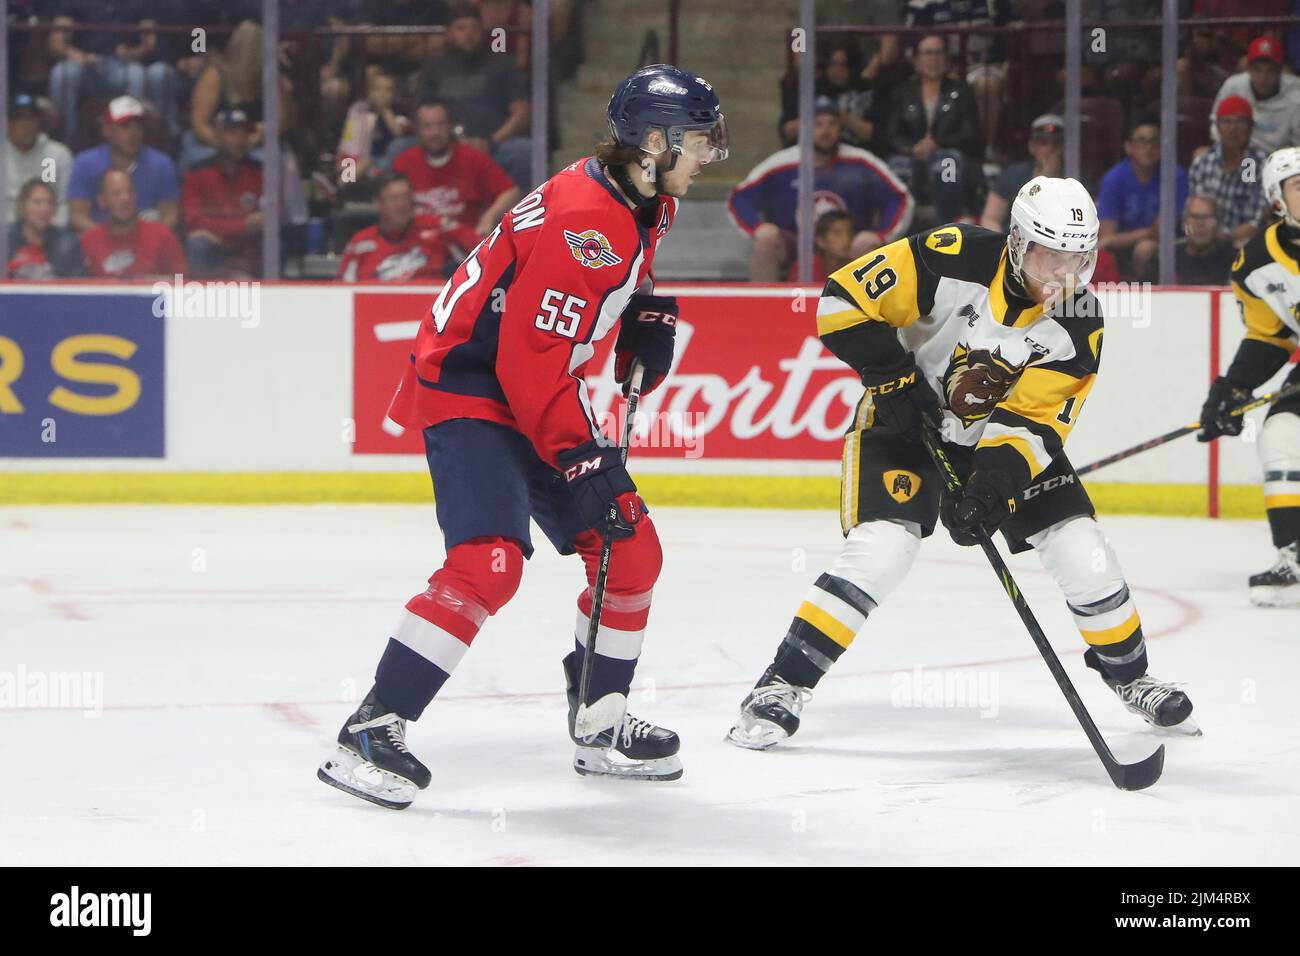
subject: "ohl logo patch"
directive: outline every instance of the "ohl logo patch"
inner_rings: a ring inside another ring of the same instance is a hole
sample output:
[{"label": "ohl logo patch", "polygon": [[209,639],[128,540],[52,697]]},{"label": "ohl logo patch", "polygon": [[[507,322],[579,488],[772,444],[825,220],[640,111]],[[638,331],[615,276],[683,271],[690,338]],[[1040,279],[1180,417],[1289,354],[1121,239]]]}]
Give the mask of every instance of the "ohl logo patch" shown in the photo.
[{"label": "ohl logo patch", "polygon": [[578,234],[566,229],[562,233],[575,259],[581,264],[590,268],[600,268],[607,265],[618,265],[624,260],[615,254],[608,239],[599,230],[589,229]]},{"label": "ohl logo patch", "polygon": [[912,499],[920,489],[923,480],[918,474],[905,470],[886,470],[881,477],[886,491],[898,504],[903,504]]},{"label": "ohl logo patch", "polygon": [[928,248],[949,255],[956,255],[960,253],[962,242],[962,234],[959,228],[954,226],[936,230],[927,237],[924,245]]}]

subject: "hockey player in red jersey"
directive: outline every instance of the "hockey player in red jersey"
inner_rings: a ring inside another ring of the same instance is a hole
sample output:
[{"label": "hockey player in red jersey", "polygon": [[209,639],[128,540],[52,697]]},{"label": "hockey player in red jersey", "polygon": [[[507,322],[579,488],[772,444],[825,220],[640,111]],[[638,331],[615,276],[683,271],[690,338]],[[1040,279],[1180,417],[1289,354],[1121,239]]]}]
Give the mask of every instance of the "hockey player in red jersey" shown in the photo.
[{"label": "hockey player in red jersey", "polygon": [[612,440],[601,434],[581,375],[596,342],[617,327],[616,370],[626,384],[635,360],[644,368],[643,392],[654,390],[671,367],[677,307],[674,299],[653,294],[653,256],[700,168],[727,157],[727,131],[717,97],[706,81],[674,66],[656,65],[639,70],[620,84],[608,104],[609,137],[593,156],[570,165],[519,201],[461,264],[424,319],[389,414],[397,424],[422,429],[447,556],[425,590],[410,600],[380,659],[374,687],[339,732],[337,750],[320,766],[319,779],[371,802],[400,810],[431,782],[431,773],[405,747],[405,721],[417,719],[443,685],[485,622],[513,597],[531,551],[530,516],[560,553],[581,555],[588,582],[579,595],[574,649],[564,658],[571,737],[591,609],[591,592],[610,505],[618,507],[588,700],[616,704],[623,717],[594,737],[574,738],[578,772],[659,781],[681,777],[678,735],[625,713],[662,556],[654,526]]}]

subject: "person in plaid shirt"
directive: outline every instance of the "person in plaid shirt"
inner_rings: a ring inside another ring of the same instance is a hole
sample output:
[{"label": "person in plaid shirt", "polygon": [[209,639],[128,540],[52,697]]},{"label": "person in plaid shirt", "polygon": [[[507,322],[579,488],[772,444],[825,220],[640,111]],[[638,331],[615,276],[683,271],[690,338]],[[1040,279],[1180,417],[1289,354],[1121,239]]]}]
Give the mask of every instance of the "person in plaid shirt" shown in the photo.
[{"label": "person in plaid shirt", "polygon": [[1235,246],[1241,247],[1256,234],[1265,203],[1259,175],[1266,158],[1265,153],[1251,143],[1253,128],[1252,108],[1244,97],[1229,96],[1220,101],[1215,113],[1215,125],[1219,142],[1193,161],[1190,171],[1190,195],[1213,198],[1217,206],[1221,232],[1232,240]]}]

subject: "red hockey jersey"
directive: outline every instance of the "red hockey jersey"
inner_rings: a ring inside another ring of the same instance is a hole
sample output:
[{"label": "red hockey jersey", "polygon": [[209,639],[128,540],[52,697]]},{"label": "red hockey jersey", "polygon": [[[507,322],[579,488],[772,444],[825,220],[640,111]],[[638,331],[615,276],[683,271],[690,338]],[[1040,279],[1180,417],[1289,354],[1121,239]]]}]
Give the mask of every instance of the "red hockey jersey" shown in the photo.
[{"label": "red hockey jersey", "polygon": [[557,453],[599,437],[599,425],[589,402],[581,370],[593,353],[593,343],[611,331],[632,294],[652,286],[652,262],[658,243],[672,226],[678,200],[663,196],[647,214],[636,215],[616,192],[593,157],[568,166],[515,205],[457,269],[422,322],[409,363],[389,411],[391,420],[416,430],[456,418],[479,418],[515,428],[529,439],[541,458],[554,467]]},{"label": "red hockey jersey", "polygon": [[338,278],[346,283],[361,280],[400,281],[444,278],[449,257],[462,255],[477,244],[480,237],[473,229],[429,216],[414,216],[402,232],[393,236],[384,233],[377,224],[358,231],[350,240],[344,252]]}]

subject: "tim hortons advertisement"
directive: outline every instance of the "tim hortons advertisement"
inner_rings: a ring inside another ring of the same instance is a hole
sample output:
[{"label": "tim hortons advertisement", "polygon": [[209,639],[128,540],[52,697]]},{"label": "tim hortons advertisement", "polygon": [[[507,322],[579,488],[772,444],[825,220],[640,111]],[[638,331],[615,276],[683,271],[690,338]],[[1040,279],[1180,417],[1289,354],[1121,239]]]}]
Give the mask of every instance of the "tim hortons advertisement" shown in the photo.
[{"label": "tim hortons advertisement", "polygon": [[[862,387],[856,376],[823,348],[815,334],[815,296],[804,301],[804,311],[797,311],[791,295],[736,298],[715,295],[679,296],[680,312],[673,370],[664,384],[642,400],[634,443],[639,455],[693,459],[836,459]],[[388,406],[408,358],[418,325],[432,304],[430,294],[358,293],[354,301],[354,407],[357,454],[423,453],[421,438],[385,420]],[[613,347],[616,331],[599,343],[586,371],[591,405],[609,433],[615,435],[622,399],[613,380]]]}]

